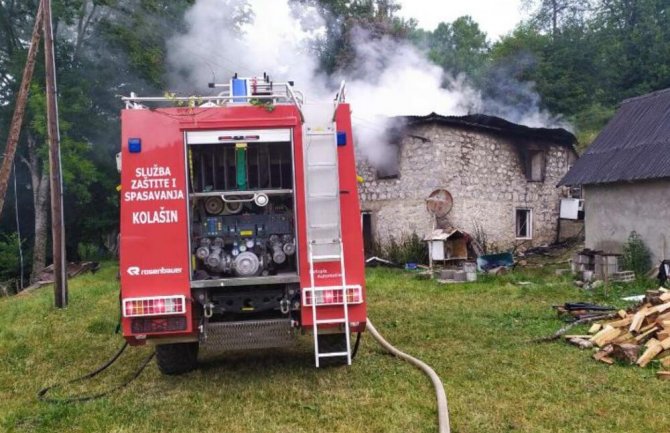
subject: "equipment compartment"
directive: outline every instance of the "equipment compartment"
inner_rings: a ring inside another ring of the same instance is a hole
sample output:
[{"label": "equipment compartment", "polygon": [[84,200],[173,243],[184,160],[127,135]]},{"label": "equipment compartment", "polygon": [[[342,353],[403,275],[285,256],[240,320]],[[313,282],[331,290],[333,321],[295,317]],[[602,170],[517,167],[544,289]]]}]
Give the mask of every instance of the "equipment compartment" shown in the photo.
[{"label": "equipment compartment", "polygon": [[[199,286],[248,284],[243,279],[270,281],[297,274],[293,178],[293,157],[291,141],[244,142],[240,139],[285,137],[280,134],[241,135],[220,130],[218,134],[211,131],[206,137],[187,137],[189,185],[189,209],[191,228],[192,280],[197,281]],[[224,142],[212,143],[212,137],[216,137]]]}]

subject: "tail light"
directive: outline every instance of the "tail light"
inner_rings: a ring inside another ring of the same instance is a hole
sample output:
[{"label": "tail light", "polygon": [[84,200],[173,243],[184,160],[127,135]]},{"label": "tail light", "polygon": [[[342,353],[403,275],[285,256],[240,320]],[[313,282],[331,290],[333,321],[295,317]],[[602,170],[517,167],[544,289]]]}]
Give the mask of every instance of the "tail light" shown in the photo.
[{"label": "tail light", "polygon": [[186,310],[185,296],[181,295],[179,296],[155,297],[129,298],[123,300],[123,313],[124,317],[155,316],[161,315],[184,314]]},{"label": "tail light", "polygon": [[[345,291],[342,287],[326,287],[306,288],[303,292],[304,296],[303,303],[306,306],[310,306],[314,304],[318,306],[325,305],[339,305],[344,304],[343,295]],[[346,288],[346,304],[359,304],[363,302],[362,295],[362,290],[361,286],[349,286]]]}]

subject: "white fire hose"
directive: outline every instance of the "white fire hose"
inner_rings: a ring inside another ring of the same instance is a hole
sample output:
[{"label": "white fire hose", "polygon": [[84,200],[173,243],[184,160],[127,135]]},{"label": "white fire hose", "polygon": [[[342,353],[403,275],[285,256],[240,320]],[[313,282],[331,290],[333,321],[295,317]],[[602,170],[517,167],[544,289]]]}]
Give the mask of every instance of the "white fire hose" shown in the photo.
[{"label": "white fire hose", "polygon": [[386,350],[392,354],[412,364],[422,370],[431,380],[435,389],[437,402],[438,416],[438,428],[439,433],[450,433],[450,429],[447,399],[443,385],[439,377],[432,368],[422,361],[397,349],[385,340],[379,333],[368,318],[366,328],[377,342]]}]

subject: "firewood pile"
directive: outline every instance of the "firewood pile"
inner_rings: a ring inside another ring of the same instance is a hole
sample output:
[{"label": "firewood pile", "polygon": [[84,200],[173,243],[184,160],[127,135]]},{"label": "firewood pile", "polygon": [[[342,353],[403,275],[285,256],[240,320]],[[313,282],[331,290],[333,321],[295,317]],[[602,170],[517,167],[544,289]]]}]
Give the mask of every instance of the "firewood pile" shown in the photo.
[{"label": "firewood pile", "polygon": [[638,306],[627,311],[623,310],[618,311],[617,316],[614,320],[598,322],[591,325],[587,335],[565,335],[564,338],[571,343],[583,349],[598,348],[592,358],[607,364],[612,364],[618,361],[629,364],[633,364],[644,367],[654,360],[659,360],[663,370],[656,373],[659,378],[670,379],[670,291],[662,289],[647,291],[644,301]]}]

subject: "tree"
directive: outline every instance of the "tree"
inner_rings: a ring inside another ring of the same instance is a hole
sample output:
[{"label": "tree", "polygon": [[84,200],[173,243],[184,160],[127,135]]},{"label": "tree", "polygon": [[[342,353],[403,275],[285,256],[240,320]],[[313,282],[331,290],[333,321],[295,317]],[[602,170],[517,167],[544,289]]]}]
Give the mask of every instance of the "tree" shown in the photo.
[{"label": "tree", "polygon": [[485,32],[481,31],[478,24],[469,16],[458,17],[453,23],[440,23],[437,27],[428,37],[429,56],[432,61],[439,65],[445,70],[455,75],[463,73],[475,80],[481,73],[487,62],[489,46]]},{"label": "tree", "polygon": [[397,0],[291,0],[295,3],[312,5],[317,7],[322,15],[326,18],[326,37],[315,47],[320,56],[320,61],[323,71],[329,74],[339,70],[346,70],[352,65],[356,57],[355,46],[359,43],[361,38],[370,39],[379,39],[386,37],[399,40],[408,38],[416,26],[416,21],[412,19],[408,20],[398,17],[397,13],[401,8]]},{"label": "tree", "polygon": [[[165,42],[167,35],[179,28],[184,12],[191,2],[187,0],[166,2],[153,0],[55,0],[53,6],[56,41],[63,164],[63,174],[68,256],[75,259],[80,241],[101,244],[118,225],[115,159],[120,133],[118,114],[120,106],[117,94],[130,92],[127,87],[140,91],[158,90],[163,87],[165,71]],[[45,163],[46,157],[43,80],[39,64],[31,91],[28,127],[23,132],[20,157],[29,178],[29,187],[33,197],[30,212],[34,215],[33,248],[33,277],[48,262],[48,169]],[[12,102],[16,72],[22,67],[26,32],[30,31],[37,0],[18,2],[0,0],[0,35],[10,35],[0,42],[0,87],[4,86],[7,92],[0,92],[0,120],[5,121],[7,110],[2,101]]]},{"label": "tree", "polygon": [[530,21],[534,26],[540,30],[548,31],[554,36],[558,35],[563,27],[572,26],[583,22],[587,14],[593,10],[593,0],[524,0],[524,5],[527,10],[532,10],[532,15]]},{"label": "tree", "polygon": [[670,87],[670,3],[666,0],[601,0],[593,21],[596,29],[602,56],[609,66],[603,82],[609,87],[607,103],[614,104],[625,98],[646,93],[653,90]]}]

